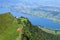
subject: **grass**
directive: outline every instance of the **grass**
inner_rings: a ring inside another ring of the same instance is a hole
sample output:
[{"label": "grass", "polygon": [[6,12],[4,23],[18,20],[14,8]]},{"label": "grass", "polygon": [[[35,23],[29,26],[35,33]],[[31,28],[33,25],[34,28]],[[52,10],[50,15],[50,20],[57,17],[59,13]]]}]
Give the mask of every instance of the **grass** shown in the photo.
[{"label": "grass", "polygon": [[17,20],[8,12],[9,13],[1,14],[0,15],[0,40],[17,40],[15,39],[19,36],[19,32],[16,31],[18,26]]}]

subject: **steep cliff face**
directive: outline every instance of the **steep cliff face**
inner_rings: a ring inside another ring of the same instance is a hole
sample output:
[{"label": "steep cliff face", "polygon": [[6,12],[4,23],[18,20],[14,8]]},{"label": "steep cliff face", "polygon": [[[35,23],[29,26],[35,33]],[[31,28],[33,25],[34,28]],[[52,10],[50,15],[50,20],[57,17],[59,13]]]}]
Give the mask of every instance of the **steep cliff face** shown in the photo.
[{"label": "steep cliff face", "polygon": [[0,40],[60,40],[60,31],[48,30],[50,29],[43,28],[40,26],[36,26],[32,25],[30,21],[29,22],[28,18],[23,17],[17,18],[12,16],[10,12],[4,14],[0,14]]}]

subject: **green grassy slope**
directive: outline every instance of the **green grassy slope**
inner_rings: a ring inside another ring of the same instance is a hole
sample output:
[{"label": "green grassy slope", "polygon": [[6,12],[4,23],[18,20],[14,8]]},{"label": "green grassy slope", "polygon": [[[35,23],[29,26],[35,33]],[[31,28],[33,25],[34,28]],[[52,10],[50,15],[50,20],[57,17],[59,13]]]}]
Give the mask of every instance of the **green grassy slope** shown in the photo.
[{"label": "green grassy slope", "polygon": [[19,34],[16,30],[17,30],[18,24],[17,19],[12,16],[10,12],[8,12],[4,14],[0,14],[0,40],[16,40],[16,38],[17,38]]},{"label": "green grassy slope", "polygon": [[[57,31],[51,30],[37,26],[32,25],[30,21],[29,22],[28,18],[20,17],[21,18],[16,18],[12,16],[10,12],[6,12],[8,13],[0,14],[0,40],[60,40],[60,31]],[[18,33],[17,28],[20,27],[20,31]]]}]

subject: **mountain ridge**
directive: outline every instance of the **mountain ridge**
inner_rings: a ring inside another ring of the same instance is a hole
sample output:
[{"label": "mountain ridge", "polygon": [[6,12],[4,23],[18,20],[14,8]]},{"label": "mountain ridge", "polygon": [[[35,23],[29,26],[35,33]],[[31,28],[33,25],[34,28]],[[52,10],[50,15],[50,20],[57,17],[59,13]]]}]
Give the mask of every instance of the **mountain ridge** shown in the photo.
[{"label": "mountain ridge", "polygon": [[[57,33],[51,31],[53,30],[50,30],[43,28],[40,26],[41,27],[37,26],[35,26],[28,20],[29,19],[22,16],[19,18],[17,18],[10,14],[12,13],[8,12],[7,11],[7,15],[6,13],[4,14],[0,14],[0,31],[1,35],[0,33],[0,39],[3,40],[60,40],[60,31]],[[17,31],[17,28],[20,28],[20,31]],[[55,33],[55,34],[54,35],[54,33]],[[58,34],[58,35],[57,36],[57,34]],[[3,37],[3,35],[4,35],[4,36]]]}]

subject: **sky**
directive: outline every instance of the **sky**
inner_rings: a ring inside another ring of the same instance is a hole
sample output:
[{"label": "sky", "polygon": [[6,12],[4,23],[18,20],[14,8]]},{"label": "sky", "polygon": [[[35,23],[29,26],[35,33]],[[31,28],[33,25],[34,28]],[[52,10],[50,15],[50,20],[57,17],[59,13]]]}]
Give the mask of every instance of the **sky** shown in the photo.
[{"label": "sky", "polygon": [[15,0],[0,0],[0,10],[2,6],[3,7],[7,8],[13,6],[11,5],[15,6],[18,5],[22,6],[21,5],[33,7],[32,6],[34,7],[42,5],[52,6],[56,6],[60,7],[60,0],[17,0],[19,1]]},{"label": "sky", "polygon": [[30,4],[28,3],[33,3],[40,4],[38,3],[45,4],[60,4],[60,0],[17,0],[19,1],[15,0],[0,0],[0,3],[20,3],[21,2]]},{"label": "sky", "polygon": [[17,0],[19,1],[15,0],[0,0],[0,6],[4,5],[8,5],[19,4],[24,3],[22,4],[31,5],[51,5],[60,6],[60,0]]},{"label": "sky", "polygon": [[10,5],[14,5],[19,4],[17,5],[22,4],[24,4],[32,6],[35,5],[39,5],[37,6],[42,5],[49,5],[47,6],[51,5],[54,6],[52,5],[56,6],[60,6],[60,0],[17,0],[19,1],[15,0],[0,0],[0,7],[3,6],[7,5],[6,6]]},{"label": "sky", "polygon": [[55,6],[60,7],[60,0],[0,0],[0,10],[1,8],[0,13],[8,11],[10,11],[10,9],[13,9],[14,11],[13,7],[18,8],[18,9],[23,7],[30,8],[35,8],[41,5],[42,5],[46,6],[44,5],[51,6]]}]

